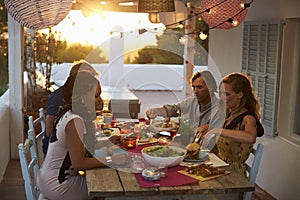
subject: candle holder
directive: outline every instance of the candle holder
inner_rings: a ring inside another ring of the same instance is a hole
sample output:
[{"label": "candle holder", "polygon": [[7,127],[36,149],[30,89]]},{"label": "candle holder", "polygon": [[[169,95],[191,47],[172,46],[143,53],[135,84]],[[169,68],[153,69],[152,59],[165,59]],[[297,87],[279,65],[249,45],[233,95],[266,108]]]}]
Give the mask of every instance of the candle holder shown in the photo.
[{"label": "candle holder", "polygon": [[127,149],[135,149],[137,145],[137,137],[131,136],[123,138],[123,146]]}]

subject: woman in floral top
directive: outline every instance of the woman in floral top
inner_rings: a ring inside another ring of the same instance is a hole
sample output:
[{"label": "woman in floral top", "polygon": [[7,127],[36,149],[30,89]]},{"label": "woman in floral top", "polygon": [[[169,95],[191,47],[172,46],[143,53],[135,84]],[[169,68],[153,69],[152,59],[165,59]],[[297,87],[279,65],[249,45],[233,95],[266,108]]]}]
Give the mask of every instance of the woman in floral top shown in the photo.
[{"label": "woman in floral top", "polygon": [[[247,76],[239,73],[232,73],[223,78],[220,85],[220,97],[227,109],[227,116],[223,128],[216,128],[209,131],[207,133],[204,137],[203,145],[207,144],[212,136],[219,136],[216,144],[217,150],[217,154],[221,159],[230,164],[232,169],[246,175],[246,168],[245,163],[251,152],[253,145],[256,141],[257,133],[257,119],[260,119],[260,105],[253,91],[251,83]],[[234,127],[230,126],[230,123],[234,123],[242,113],[244,115]]]}]

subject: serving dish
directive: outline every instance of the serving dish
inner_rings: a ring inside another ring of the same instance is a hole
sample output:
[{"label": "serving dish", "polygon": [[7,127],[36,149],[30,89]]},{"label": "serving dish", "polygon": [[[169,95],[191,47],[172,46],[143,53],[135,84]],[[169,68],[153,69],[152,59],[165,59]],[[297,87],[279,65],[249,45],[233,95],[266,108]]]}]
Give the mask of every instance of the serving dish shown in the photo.
[{"label": "serving dish", "polygon": [[172,167],[177,165],[184,160],[185,149],[180,148],[180,147],[164,145],[165,146],[158,145],[154,145],[156,146],[151,146],[143,148],[142,150],[142,154],[147,163],[153,166],[157,167],[162,163],[164,163],[166,167]]}]

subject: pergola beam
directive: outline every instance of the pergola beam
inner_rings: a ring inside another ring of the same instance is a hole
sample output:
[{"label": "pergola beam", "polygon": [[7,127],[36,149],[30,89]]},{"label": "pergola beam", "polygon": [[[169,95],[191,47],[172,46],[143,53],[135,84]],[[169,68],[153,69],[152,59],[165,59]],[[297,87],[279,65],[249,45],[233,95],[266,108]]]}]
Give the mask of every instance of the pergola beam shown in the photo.
[{"label": "pergola beam", "polygon": [[24,131],[23,108],[24,103],[23,76],[23,61],[24,57],[23,46],[24,38],[23,40],[24,31],[23,27],[17,22],[8,14],[8,36],[9,34],[8,43],[8,63],[9,69],[8,67],[9,81],[9,96],[10,118],[10,140],[11,158],[18,158],[18,150],[17,145],[23,141]]}]

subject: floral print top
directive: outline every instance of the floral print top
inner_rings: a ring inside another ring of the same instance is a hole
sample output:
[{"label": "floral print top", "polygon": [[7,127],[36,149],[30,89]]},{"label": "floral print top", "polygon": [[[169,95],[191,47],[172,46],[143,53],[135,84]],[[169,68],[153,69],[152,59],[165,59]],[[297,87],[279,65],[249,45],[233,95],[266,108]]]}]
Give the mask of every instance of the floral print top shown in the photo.
[{"label": "floral print top", "polygon": [[[217,142],[218,156],[223,160],[228,163],[232,169],[233,170],[245,175],[246,177],[246,167],[245,163],[249,156],[252,150],[253,146],[253,144],[242,143],[232,139],[226,138],[220,136]],[[244,130],[244,127],[241,126],[242,122],[242,119],[241,122],[236,125],[233,129],[234,130]]]}]

